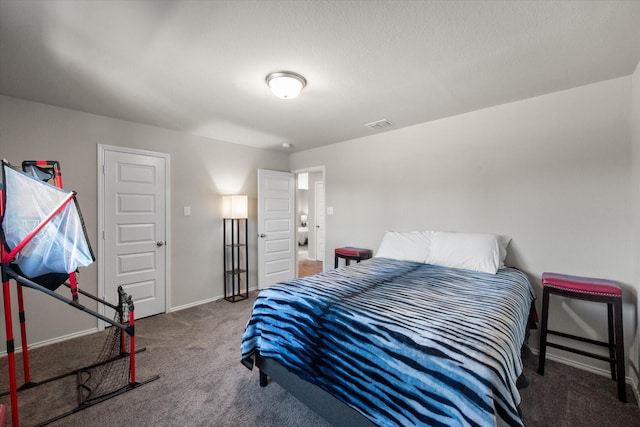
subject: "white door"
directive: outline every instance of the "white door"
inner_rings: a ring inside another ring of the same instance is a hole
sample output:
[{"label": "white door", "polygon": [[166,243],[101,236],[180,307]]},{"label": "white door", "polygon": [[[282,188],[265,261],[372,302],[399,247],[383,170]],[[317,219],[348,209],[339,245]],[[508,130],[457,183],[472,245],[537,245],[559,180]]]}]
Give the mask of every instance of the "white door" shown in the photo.
[{"label": "white door", "polygon": [[295,177],[293,173],[258,169],[258,288],[263,289],[277,283],[293,279],[295,274],[296,229],[295,212]]},{"label": "white door", "polygon": [[116,147],[102,148],[103,157],[102,220],[103,237],[102,265],[103,291],[103,298],[112,303],[117,303],[117,288],[122,285],[125,292],[133,297],[136,318],[140,318],[166,312],[168,284],[167,212],[168,200],[168,155],[134,150],[123,150]]},{"label": "white door", "polygon": [[325,252],[325,200],[324,183],[318,180],[315,184],[315,207],[316,231],[316,259],[324,264]]}]

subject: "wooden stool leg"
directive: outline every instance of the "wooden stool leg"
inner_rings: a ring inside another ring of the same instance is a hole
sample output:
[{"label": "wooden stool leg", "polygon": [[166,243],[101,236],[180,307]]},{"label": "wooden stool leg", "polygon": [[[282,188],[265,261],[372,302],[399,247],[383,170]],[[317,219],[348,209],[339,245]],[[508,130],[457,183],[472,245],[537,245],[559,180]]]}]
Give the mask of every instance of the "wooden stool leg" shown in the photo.
[{"label": "wooden stool leg", "polygon": [[625,363],[623,329],[622,302],[622,298],[617,298],[614,304],[614,311],[615,319],[614,323],[616,347],[617,382],[618,388],[618,399],[623,402],[627,402],[626,395],[626,386]]},{"label": "wooden stool leg", "polygon": [[538,372],[540,375],[544,375],[545,360],[546,354],[547,332],[548,321],[549,303],[549,288],[544,285],[543,290],[542,317],[540,333],[539,356],[539,361]]},{"label": "wooden stool leg", "polygon": [[339,258],[339,257],[336,253],[335,258],[335,268],[338,268]]},{"label": "wooden stool leg", "polygon": [[613,307],[613,303],[607,303],[607,311],[608,331],[609,353],[611,360],[610,365],[611,377],[612,381],[617,379],[616,366],[616,348],[615,331],[614,324]]}]

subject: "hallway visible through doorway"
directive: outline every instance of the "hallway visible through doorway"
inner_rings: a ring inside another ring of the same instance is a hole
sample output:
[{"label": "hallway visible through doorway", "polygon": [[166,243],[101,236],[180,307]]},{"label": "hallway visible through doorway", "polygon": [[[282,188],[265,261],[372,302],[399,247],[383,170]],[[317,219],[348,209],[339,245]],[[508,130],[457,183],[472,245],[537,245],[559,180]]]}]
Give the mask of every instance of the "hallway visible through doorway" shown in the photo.
[{"label": "hallway visible through doorway", "polygon": [[322,272],[322,262],[308,259],[308,249],[307,244],[303,246],[299,246],[298,253],[298,277],[303,277]]},{"label": "hallway visible through doorway", "polygon": [[296,172],[296,201],[297,251],[298,277],[304,277],[323,271],[324,235],[324,186],[323,188],[324,173],[323,169],[313,169],[309,170]]}]

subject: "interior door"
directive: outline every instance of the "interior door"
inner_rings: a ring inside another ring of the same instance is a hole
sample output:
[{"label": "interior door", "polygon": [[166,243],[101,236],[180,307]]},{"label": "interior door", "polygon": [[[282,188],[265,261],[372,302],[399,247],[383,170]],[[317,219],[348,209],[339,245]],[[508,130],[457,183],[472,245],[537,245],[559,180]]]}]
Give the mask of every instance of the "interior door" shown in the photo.
[{"label": "interior door", "polygon": [[137,318],[166,312],[167,276],[167,238],[166,207],[168,195],[167,189],[167,155],[142,152],[121,151],[116,149],[105,149],[103,153],[103,227],[103,298],[113,303],[117,302],[117,287],[122,286],[127,293],[133,296]]},{"label": "interior door", "polygon": [[294,173],[259,169],[258,176],[258,288],[263,289],[277,283],[293,279],[295,275],[296,227],[295,214],[295,177]]}]

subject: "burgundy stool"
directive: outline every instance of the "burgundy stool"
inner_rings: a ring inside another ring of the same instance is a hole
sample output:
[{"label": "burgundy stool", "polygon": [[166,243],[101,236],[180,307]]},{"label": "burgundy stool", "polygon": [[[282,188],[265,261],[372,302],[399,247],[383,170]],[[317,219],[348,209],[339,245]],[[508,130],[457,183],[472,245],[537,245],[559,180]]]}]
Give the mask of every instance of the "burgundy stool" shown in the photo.
[{"label": "burgundy stool", "polygon": [[[622,307],[622,290],[615,281],[551,273],[543,273],[542,277],[543,291],[542,314],[538,371],[540,375],[544,375],[546,347],[552,347],[609,362],[612,380],[617,380],[618,390],[618,399],[626,403],[626,394]],[[550,294],[607,304],[608,330],[608,342],[594,340],[553,330],[548,329],[549,300]],[[565,346],[547,341],[547,334],[555,335],[591,344],[607,347],[609,351],[609,357]]]},{"label": "burgundy stool", "polygon": [[356,260],[357,262],[368,259],[372,257],[372,250],[352,247],[344,247],[340,248],[335,248],[335,268],[339,267],[338,266],[339,258],[345,259],[345,265],[350,265],[350,260]]}]

